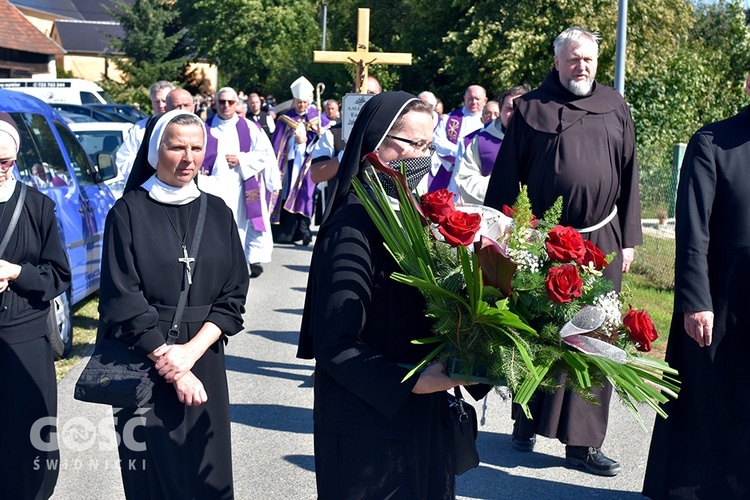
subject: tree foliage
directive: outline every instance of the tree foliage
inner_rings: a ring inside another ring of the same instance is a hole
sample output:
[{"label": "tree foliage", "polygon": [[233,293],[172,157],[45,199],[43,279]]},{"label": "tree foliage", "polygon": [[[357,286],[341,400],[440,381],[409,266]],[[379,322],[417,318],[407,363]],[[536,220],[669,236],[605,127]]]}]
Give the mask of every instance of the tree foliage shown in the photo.
[{"label": "tree foliage", "polygon": [[145,110],[152,108],[147,91],[151,84],[159,80],[185,82],[187,78],[185,71],[187,61],[186,48],[183,43],[185,29],[179,17],[179,12],[172,8],[174,0],[135,0],[132,5],[116,0],[110,14],[122,25],[126,36],[122,39],[111,39],[110,43],[113,49],[125,55],[112,57],[120,69],[128,76],[124,86],[111,82],[105,85],[110,93],[126,102],[139,102]]},{"label": "tree foliage", "polygon": [[661,60],[659,71],[648,71],[645,67],[626,82],[627,96],[630,102],[636,127],[642,200],[646,207],[661,208],[672,207],[673,200],[665,197],[665,192],[674,192],[676,179],[672,172],[673,144],[686,143],[694,132],[706,123],[723,119],[735,114],[747,99],[742,89],[747,68],[748,30],[741,0],[721,1],[715,4],[701,4],[691,11],[691,21],[685,34],[680,36],[678,44],[657,52]]},{"label": "tree foliage", "polygon": [[289,93],[289,84],[301,75],[307,75],[311,80],[312,52],[320,43],[321,31],[318,25],[316,5],[306,0],[292,0],[281,2],[274,0],[199,0],[192,2],[179,2],[175,5],[180,11],[182,19],[189,27],[189,37],[196,52],[218,66],[223,84],[231,85],[239,90],[255,91],[285,95]]}]

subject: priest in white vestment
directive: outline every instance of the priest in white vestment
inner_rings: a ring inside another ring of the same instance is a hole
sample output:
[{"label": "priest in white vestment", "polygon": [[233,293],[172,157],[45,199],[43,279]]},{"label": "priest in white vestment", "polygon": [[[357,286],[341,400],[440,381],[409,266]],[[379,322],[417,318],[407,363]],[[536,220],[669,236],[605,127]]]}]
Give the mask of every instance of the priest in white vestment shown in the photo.
[{"label": "priest in white vestment", "polygon": [[486,92],[484,88],[478,85],[471,85],[466,90],[464,96],[464,106],[453,111],[441,120],[434,133],[433,142],[436,148],[436,154],[433,158],[433,163],[431,171],[428,177],[429,191],[436,191],[445,187],[457,195],[458,191],[455,181],[457,155],[459,144],[465,141],[466,136],[483,127],[482,118],[482,111],[487,101]]},{"label": "priest in white vestment", "polygon": [[273,249],[269,207],[271,193],[280,189],[281,185],[279,170],[271,143],[258,124],[237,116],[235,109],[239,99],[234,89],[225,86],[216,93],[217,114],[205,122],[208,132],[205,158],[198,183],[201,190],[221,197],[233,212],[252,277],[258,277],[263,271],[262,263],[270,263]]}]

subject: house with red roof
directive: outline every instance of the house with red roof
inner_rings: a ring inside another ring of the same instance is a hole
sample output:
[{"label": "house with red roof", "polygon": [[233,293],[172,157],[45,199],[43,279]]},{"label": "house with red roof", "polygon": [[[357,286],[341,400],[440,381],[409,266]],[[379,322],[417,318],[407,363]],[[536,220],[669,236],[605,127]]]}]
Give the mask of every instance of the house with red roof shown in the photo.
[{"label": "house with red roof", "polygon": [[[0,0],[0,78],[43,77],[55,77],[59,68],[74,77],[94,81],[106,78],[122,82],[122,76],[111,56],[120,55],[111,48],[110,39],[126,36],[122,27],[109,13],[115,6],[113,0]],[[192,67],[204,78],[207,91],[215,90],[217,75],[216,66],[205,63],[193,63]],[[121,0],[126,4],[132,4],[135,0]],[[19,48],[26,48],[20,53]]]},{"label": "house with red roof", "polygon": [[0,0],[0,78],[24,78],[39,75],[56,76],[56,57],[63,57],[66,53],[62,46],[41,31],[15,6],[5,0]]},{"label": "house with red roof", "polygon": [[[113,19],[109,10],[115,7],[111,0],[11,0],[10,2],[40,31],[64,49],[65,53],[56,55],[56,67],[76,77],[94,81],[106,78],[121,80],[120,72],[110,57],[115,54],[110,46],[111,37],[120,38],[125,34],[120,24]],[[134,0],[126,0],[126,5]]]}]

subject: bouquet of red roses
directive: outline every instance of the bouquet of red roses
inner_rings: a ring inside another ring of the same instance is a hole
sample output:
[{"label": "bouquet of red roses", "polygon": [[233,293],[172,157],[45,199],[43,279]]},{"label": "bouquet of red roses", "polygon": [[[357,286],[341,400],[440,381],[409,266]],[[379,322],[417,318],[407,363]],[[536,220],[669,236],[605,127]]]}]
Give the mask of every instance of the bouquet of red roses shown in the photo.
[{"label": "bouquet of red roses", "polygon": [[391,275],[394,280],[419,288],[427,302],[426,314],[435,319],[433,336],[417,342],[436,345],[435,349],[406,376],[411,376],[435,358],[446,361],[460,379],[473,380],[479,372],[484,381],[509,387],[515,400],[528,412],[527,404],[536,389],[558,389],[559,372],[566,372],[566,386],[592,401],[591,389],[608,381],[640,421],[636,404],[644,402],[666,417],[658,405],[678,392],[676,372],[663,362],[637,353],[649,350],[657,335],[648,313],[631,309],[623,318],[621,299],[601,273],[612,259],[573,229],[557,225],[562,203],[555,204],[541,219],[534,218],[524,189],[513,208],[505,207],[503,213],[487,207],[473,206],[454,207],[453,194],[446,190],[428,193],[418,203],[408,190],[401,174],[380,163],[376,154],[367,157],[373,168],[392,177],[399,194],[399,210],[394,210],[376,175],[368,175],[369,188],[355,178],[354,188],[384,238],[386,245],[403,272]]}]

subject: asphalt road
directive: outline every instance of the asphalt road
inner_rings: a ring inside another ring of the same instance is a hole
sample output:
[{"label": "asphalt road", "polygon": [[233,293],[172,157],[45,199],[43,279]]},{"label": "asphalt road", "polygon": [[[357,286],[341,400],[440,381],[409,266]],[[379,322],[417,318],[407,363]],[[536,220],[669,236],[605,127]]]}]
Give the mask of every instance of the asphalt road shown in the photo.
[{"label": "asphalt road", "polygon": [[[316,498],[312,430],[312,362],[295,358],[296,346],[312,247],[276,246],[274,261],[259,278],[252,280],[248,297],[244,331],[232,338],[227,347],[227,366],[230,391],[235,495],[237,499],[300,500]],[[612,401],[608,436],[604,444],[605,453],[621,461],[624,472],[613,478],[604,478],[566,467],[563,445],[555,440],[539,438],[534,453],[518,453],[510,447],[510,403],[494,392],[485,400],[474,403],[481,420],[478,441],[481,465],[457,478],[457,491],[460,499],[639,499],[654,416],[648,408],[641,411],[648,430],[642,429],[630,412],[616,400]],[[118,468],[111,408],[75,401],[72,397],[75,381],[83,366],[82,362],[59,383],[59,411],[58,432],[61,449],[60,474],[53,500],[124,499]]]}]

